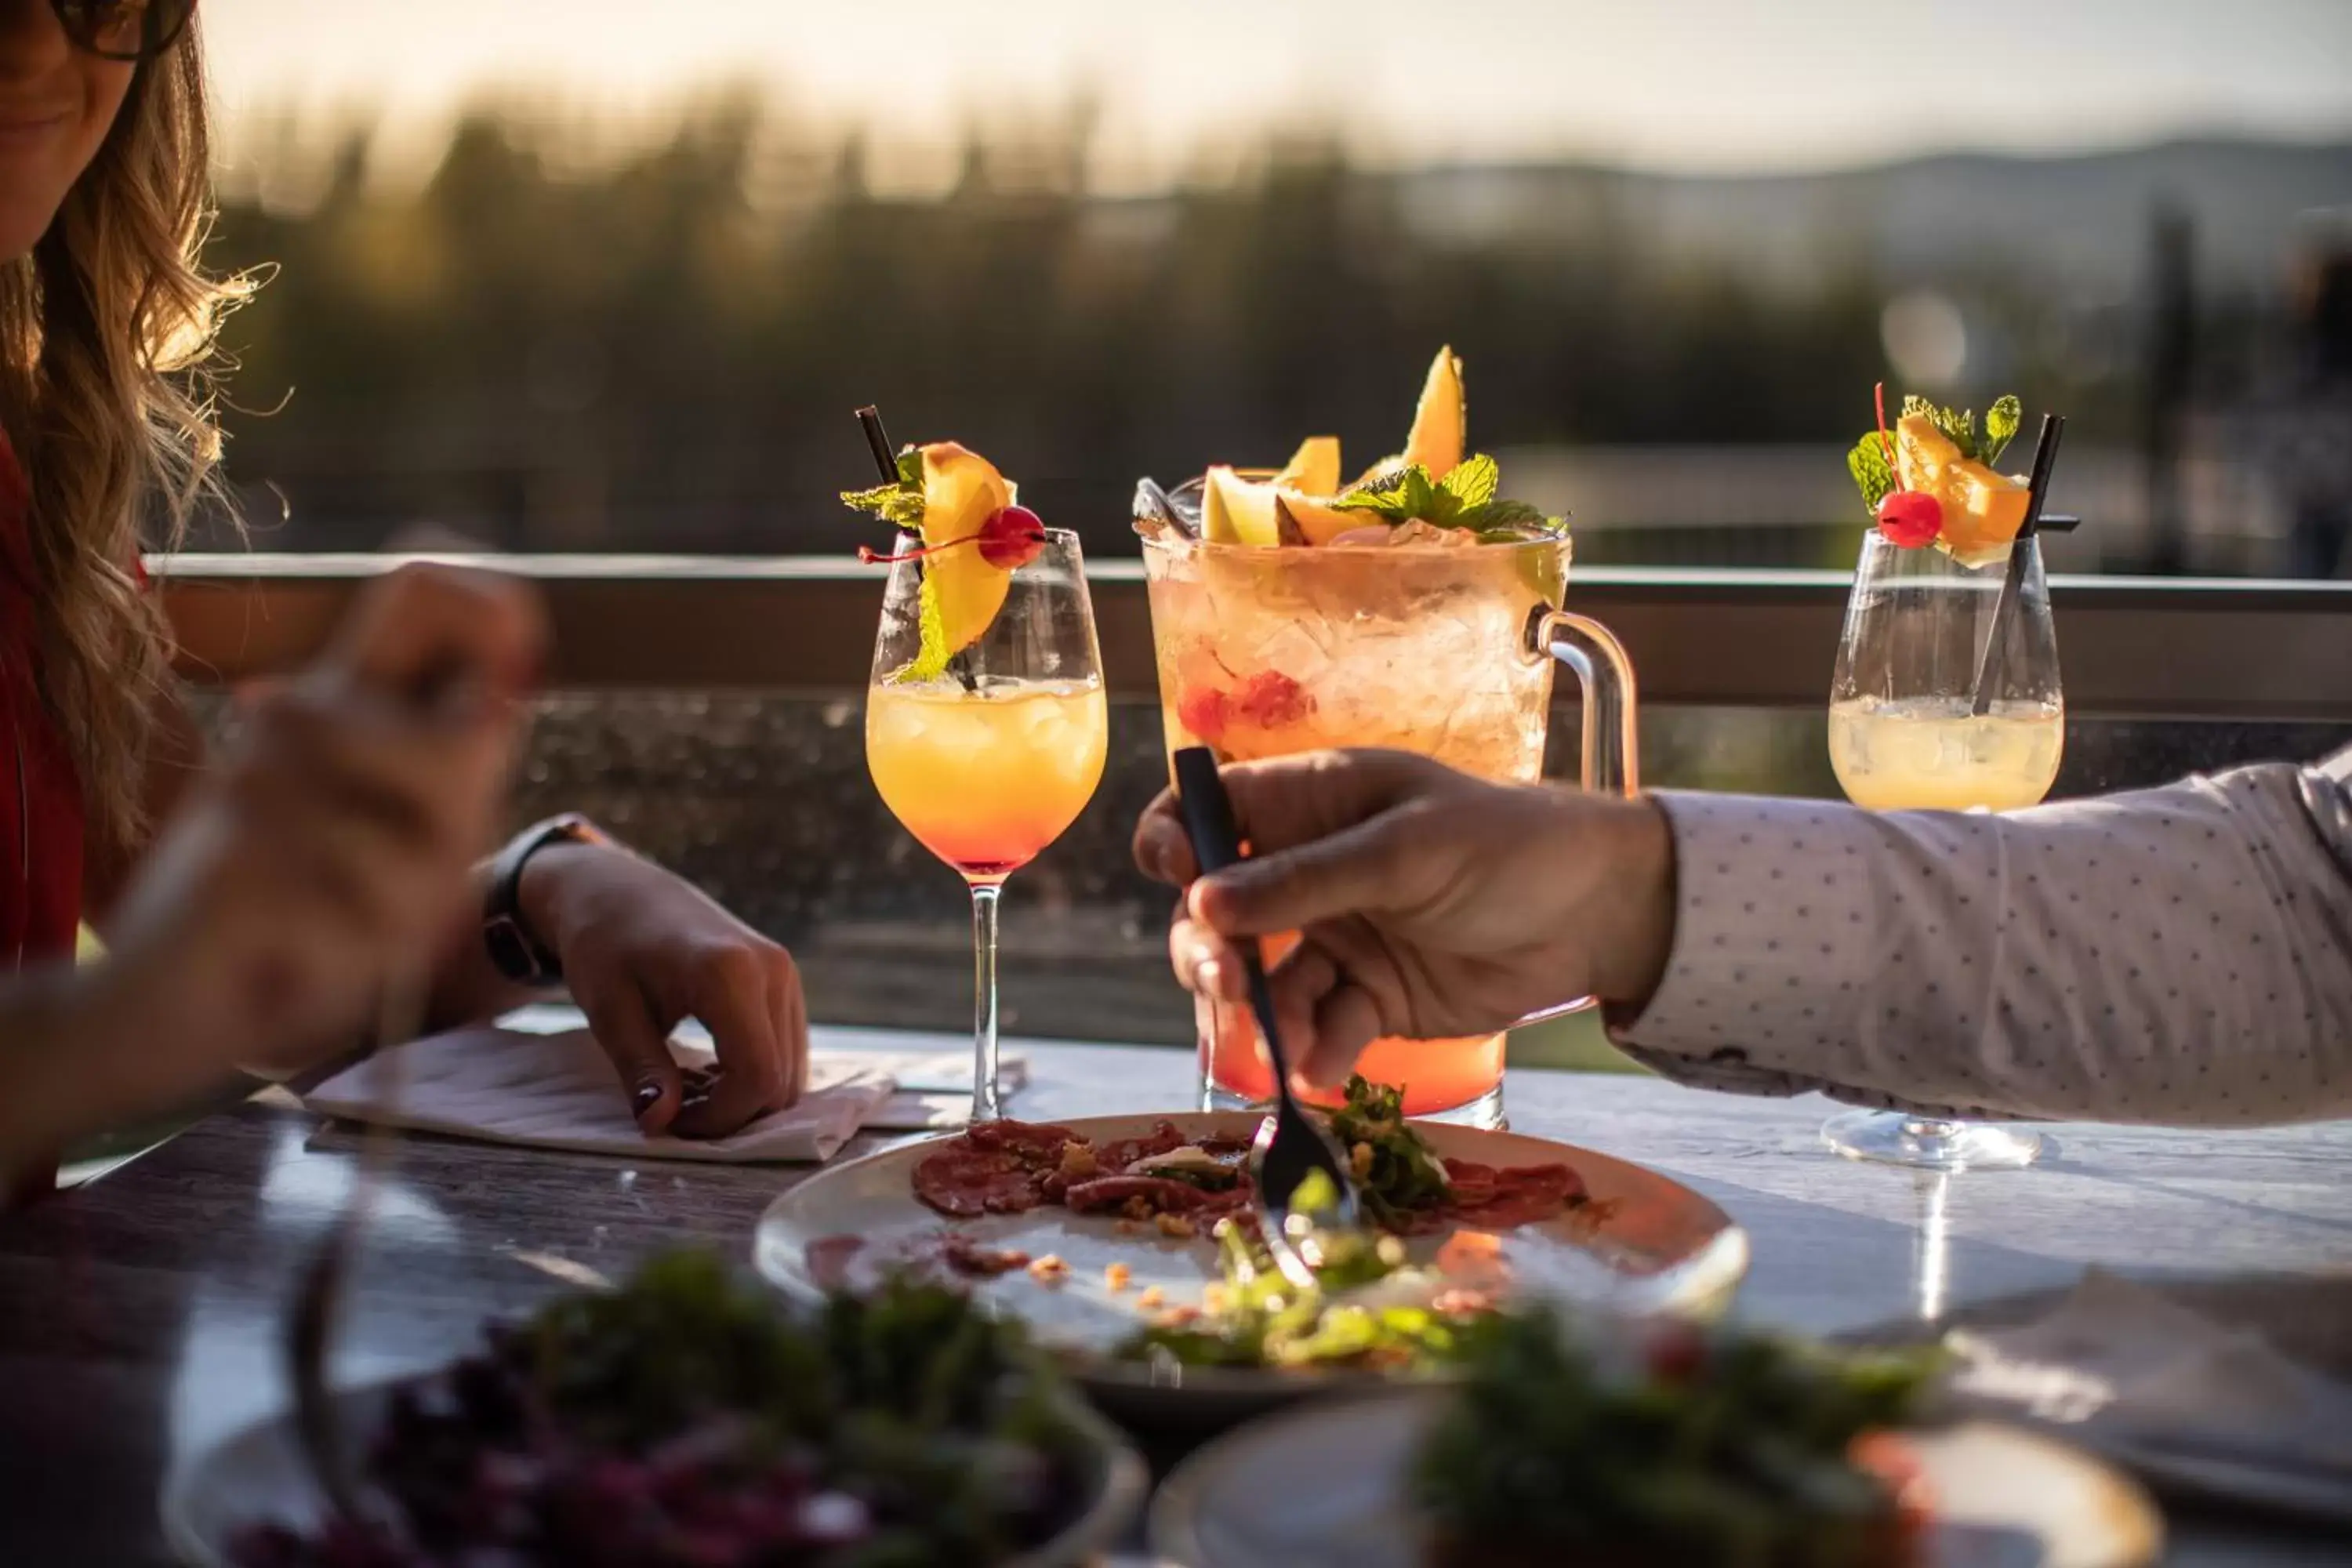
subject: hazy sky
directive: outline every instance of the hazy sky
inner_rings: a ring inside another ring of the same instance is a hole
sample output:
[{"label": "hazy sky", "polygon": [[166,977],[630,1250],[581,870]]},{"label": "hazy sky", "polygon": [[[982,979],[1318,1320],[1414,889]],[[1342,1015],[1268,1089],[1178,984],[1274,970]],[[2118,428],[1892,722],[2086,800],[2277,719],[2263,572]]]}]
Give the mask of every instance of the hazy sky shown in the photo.
[{"label": "hazy sky", "polygon": [[1369,151],[1409,159],[1575,153],[1680,168],[1748,169],[1866,162],[1930,147],[2063,148],[2111,144],[2182,130],[2236,129],[2304,136],[2352,134],[2352,0],[207,0],[205,15],[231,131],[260,104],[363,99],[384,108],[426,144],[454,102],[490,83],[550,87],[583,107],[642,112],[699,81],[758,78],[818,119],[870,119],[912,141],[950,132],[970,118],[1016,120],[1065,102],[1081,81],[1099,87],[1109,145],[1144,163],[1272,122],[1336,119]]}]

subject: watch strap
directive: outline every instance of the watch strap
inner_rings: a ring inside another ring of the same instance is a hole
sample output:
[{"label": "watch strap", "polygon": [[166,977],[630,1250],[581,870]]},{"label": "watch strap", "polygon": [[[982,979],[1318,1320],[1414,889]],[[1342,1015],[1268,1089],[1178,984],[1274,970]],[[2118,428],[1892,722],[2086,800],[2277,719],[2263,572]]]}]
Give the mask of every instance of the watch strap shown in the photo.
[{"label": "watch strap", "polygon": [[583,816],[567,813],[537,823],[514,837],[492,861],[485,899],[482,932],[486,952],[499,974],[519,984],[545,987],[561,982],[564,976],[558,955],[530,927],[520,908],[520,877],[531,858],[549,845],[562,843],[610,843],[610,838]]}]

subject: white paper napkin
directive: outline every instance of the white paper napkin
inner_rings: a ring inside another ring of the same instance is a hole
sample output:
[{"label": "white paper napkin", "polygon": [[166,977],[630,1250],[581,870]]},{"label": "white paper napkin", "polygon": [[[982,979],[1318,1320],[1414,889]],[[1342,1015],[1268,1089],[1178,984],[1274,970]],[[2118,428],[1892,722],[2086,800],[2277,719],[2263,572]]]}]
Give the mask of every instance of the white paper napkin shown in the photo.
[{"label": "white paper napkin", "polygon": [[[865,1128],[877,1131],[952,1131],[968,1125],[973,1057],[968,1043],[941,1049],[939,1036],[884,1028],[818,1025],[811,1027],[812,1065],[846,1064],[887,1075],[897,1082],[896,1093],[866,1118]],[[569,1032],[584,1028],[585,1019],[576,1007],[561,1004],[536,1004],[513,1011],[499,1021],[509,1029],[544,1034]],[[1008,1100],[1027,1083],[1027,1061],[1018,1050],[1007,1050],[1000,1056],[999,1092]],[[698,1051],[706,1061],[711,1049],[710,1037],[702,1026],[689,1018],[674,1032],[673,1044],[682,1051]]]},{"label": "white paper napkin", "polygon": [[2066,1429],[2130,1462],[2143,1458],[2152,1470],[2199,1454],[2245,1468],[2274,1463],[2305,1479],[2352,1489],[2352,1387],[2277,1353],[2258,1333],[2216,1322],[2156,1291],[2094,1269],[2057,1308],[2033,1321],[2011,1327],[1954,1330],[1946,1340],[1957,1359],[1952,1387],[1964,1396],[1995,1402]]},{"label": "white paper napkin", "polygon": [[[813,1056],[809,1090],[795,1106],[762,1118],[731,1136],[709,1141],[646,1136],[637,1129],[609,1059],[584,1028],[551,1034],[479,1026],[419,1040],[381,1053],[320,1084],[303,1096],[306,1107],[321,1114],[495,1142],[648,1158],[719,1162],[820,1162],[829,1159],[893,1097],[896,1082],[878,1059],[827,1055]],[[672,1048],[683,1067],[708,1067],[713,1058],[709,1047],[678,1041]]]}]

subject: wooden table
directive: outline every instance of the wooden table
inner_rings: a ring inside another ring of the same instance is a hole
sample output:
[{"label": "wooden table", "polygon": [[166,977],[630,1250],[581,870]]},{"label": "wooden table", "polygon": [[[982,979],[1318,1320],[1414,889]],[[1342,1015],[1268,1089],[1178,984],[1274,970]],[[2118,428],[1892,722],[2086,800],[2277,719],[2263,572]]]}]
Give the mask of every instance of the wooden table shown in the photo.
[{"label": "wooden table", "polygon": [[[1825,1333],[2072,1282],[2090,1264],[2162,1282],[2260,1274],[2342,1310],[2352,1283],[2352,1122],[2229,1134],[2061,1125],[2038,1168],[1942,1180],[1831,1158],[1816,1139],[1827,1102],[1756,1100],[1684,1090],[1654,1079],[1526,1071],[1509,1080],[1513,1126],[1642,1162],[1675,1176],[1721,1204],[1751,1235],[1755,1259],[1739,1310],[1755,1320]],[[157,1488],[172,1455],[283,1404],[278,1322],[290,1281],[350,1189],[358,1139],[288,1106],[256,1102],[211,1119],[101,1182],[0,1221],[0,1564],[139,1565],[166,1561],[153,1519]],[[382,1195],[337,1373],[353,1380],[433,1364],[469,1343],[485,1314],[523,1308],[583,1278],[619,1275],[649,1251],[698,1240],[741,1257],[764,1204],[807,1169],[649,1163],[417,1138]],[[1186,1052],[1028,1042],[1033,1080],[1013,1109],[1037,1120],[1182,1106],[1193,1086]],[[2175,1563],[2242,1565],[2346,1562],[2343,1544],[2258,1521],[2177,1513]],[[934,1050],[953,1042],[896,1037]]]}]

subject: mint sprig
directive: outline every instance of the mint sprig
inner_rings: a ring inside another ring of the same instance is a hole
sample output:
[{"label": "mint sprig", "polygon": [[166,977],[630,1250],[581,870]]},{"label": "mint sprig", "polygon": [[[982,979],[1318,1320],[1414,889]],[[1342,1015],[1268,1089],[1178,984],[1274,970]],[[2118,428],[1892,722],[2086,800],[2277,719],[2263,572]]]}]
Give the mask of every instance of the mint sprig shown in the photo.
[{"label": "mint sprig", "polygon": [[1440,490],[1456,500],[1463,508],[1485,507],[1494,502],[1499,485],[1499,467],[1491,457],[1480,454],[1470,457],[1455,467],[1440,484]]},{"label": "mint sprig", "polygon": [[1480,453],[1465,459],[1440,481],[1433,481],[1424,465],[1414,464],[1382,474],[1337,498],[1332,503],[1337,510],[1369,512],[1394,525],[1418,520],[1438,527],[1457,528],[1482,533],[1529,529],[1556,534],[1565,531],[1564,520],[1548,516],[1530,504],[1499,497],[1499,468],[1493,458]]},{"label": "mint sprig", "polygon": [[1996,462],[2022,426],[2022,413],[2021,400],[2012,394],[2000,398],[1985,413],[1981,461],[1990,464]]},{"label": "mint sprig", "polygon": [[867,512],[900,529],[919,530],[924,515],[924,480],[922,454],[919,448],[909,445],[897,456],[898,482],[865,489],[840,492],[842,502],[854,510]]},{"label": "mint sprig", "polygon": [[1899,481],[1887,455],[1886,439],[1874,430],[1861,438],[1848,455],[1848,467],[1862,494],[1866,511],[1874,518],[1885,497],[1899,488]]},{"label": "mint sprig", "polygon": [[886,685],[917,685],[937,680],[950,671],[951,659],[943,615],[934,577],[926,572],[918,586],[919,646],[917,657],[885,677]]}]

